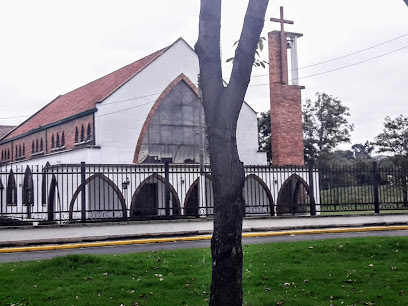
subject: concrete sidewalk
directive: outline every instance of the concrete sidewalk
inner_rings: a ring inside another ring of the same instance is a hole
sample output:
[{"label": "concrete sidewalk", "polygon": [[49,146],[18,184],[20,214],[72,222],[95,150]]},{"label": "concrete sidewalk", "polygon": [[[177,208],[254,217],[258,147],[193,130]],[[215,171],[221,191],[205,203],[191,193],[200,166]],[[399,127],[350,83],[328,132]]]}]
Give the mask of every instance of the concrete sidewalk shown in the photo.
[{"label": "concrete sidewalk", "polygon": [[[80,243],[60,244],[46,245],[32,246],[12,247],[0,248],[0,253],[32,252],[39,251],[62,250],[73,249],[97,247],[118,246],[155,243],[191,241],[206,240],[211,240],[211,235],[198,235],[196,236],[170,237],[166,238],[158,238],[138,239],[110,241],[88,242]],[[331,228],[323,229],[290,230],[285,231],[261,232],[243,233],[242,237],[244,238],[280,236],[285,236],[327,234],[349,233],[364,232],[395,231],[408,230],[408,225],[401,225],[399,226],[388,226],[366,227]]]},{"label": "concrete sidewalk", "polygon": [[[0,227],[0,247],[23,246],[45,244],[78,243],[96,241],[120,240],[124,239],[128,240],[133,239],[169,237],[180,237],[203,235],[211,235],[213,223],[212,219],[207,218],[183,219],[160,221],[134,221],[111,223],[87,223],[35,226],[13,227]],[[244,219],[243,228],[244,234],[254,232],[260,233],[265,232],[279,232],[298,230],[326,229],[354,228],[354,231],[361,227],[402,226],[401,229],[408,225],[408,214],[382,214],[380,215],[358,215],[336,216],[312,216],[248,218]]]}]

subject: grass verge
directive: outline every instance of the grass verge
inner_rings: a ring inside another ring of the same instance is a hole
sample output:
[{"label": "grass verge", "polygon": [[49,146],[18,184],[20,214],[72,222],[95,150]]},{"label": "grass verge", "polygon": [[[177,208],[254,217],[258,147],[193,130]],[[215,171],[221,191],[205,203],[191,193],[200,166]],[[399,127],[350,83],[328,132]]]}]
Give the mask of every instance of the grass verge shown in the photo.
[{"label": "grass verge", "polygon": [[[244,246],[245,265],[243,274],[244,288],[244,302],[248,305],[408,305],[408,237],[391,237],[381,238],[375,237],[333,240],[265,244]],[[0,305],[184,305],[208,305],[211,266],[210,249],[192,249],[106,256],[78,255],[66,256],[44,261],[0,264]]]}]

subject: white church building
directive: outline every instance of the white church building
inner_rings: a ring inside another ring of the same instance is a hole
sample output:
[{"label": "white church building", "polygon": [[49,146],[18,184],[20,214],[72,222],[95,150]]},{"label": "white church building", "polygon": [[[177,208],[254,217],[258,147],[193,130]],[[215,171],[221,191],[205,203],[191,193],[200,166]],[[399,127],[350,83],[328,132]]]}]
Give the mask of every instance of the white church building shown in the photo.
[{"label": "white church building", "polygon": [[[71,220],[155,217],[166,216],[203,216],[212,214],[212,193],[204,113],[197,86],[199,70],[197,53],[181,38],[171,45],[79,88],[56,98],[25,121],[0,138],[0,212],[2,217],[35,220]],[[310,196],[302,191],[310,179],[310,174],[304,167],[273,169],[267,165],[266,152],[258,152],[258,136],[257,113],[245,102],[238,121],[237,141],[240,158],[246,167],[247,177],[244,191],[248,213],[274,215],[282,213],[306,212],[306,206],[295,207],[301,198],[306,204]]]}]

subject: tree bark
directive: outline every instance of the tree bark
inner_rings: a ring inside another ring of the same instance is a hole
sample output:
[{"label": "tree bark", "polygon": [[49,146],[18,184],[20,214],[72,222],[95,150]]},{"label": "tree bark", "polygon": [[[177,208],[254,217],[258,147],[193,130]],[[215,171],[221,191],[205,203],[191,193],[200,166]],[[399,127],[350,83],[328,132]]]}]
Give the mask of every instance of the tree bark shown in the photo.
[{"label": "tree bark", "polygon": [[239,158],[236,140],[236,128],[239,115],[250,79],[256,48],[263,26],[268,0],[250,0],[248,6],[240,39],[235,55],[229,86],[223,87],[221,66],[220,47],[221,0],[202,0],[200,14],[199,37],[195,47],[200,62],[200,84],[203,96],[203,102],[208,132],[209,147],[214,199],[214,228],[211,242],[212,262],[212,276],[210,305],[242,305],[242,279],[243,257],[241,238],[242,234],[242,222],[245,211],[245,202],[243,196],[243,189],[245,181],[245,174],[243,165]]}]

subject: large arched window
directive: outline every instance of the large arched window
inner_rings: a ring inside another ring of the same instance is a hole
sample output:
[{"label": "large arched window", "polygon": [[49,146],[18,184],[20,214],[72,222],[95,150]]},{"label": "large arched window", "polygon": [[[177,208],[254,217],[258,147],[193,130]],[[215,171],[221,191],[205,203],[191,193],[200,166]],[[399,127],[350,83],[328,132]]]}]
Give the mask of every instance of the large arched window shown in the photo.
[{"label": "large arched window", "polygon": [[[205,120],[203,107],[196,94],[186,82],[183,80],[177,83],[152,109],[151,113],[152,117],[146,121],[147,128],[145,134],[141,134],[140,145],[137,146],[135,162],[142,163],[146,163],[159,162],[165,160],[169,160],[174,163],[198,163],[200,160],[200,155],[202,151],[206,152],[204,143],[206,142],[204,124]],[[208,162],[208,155],[204,154],[204,162]]]}]

